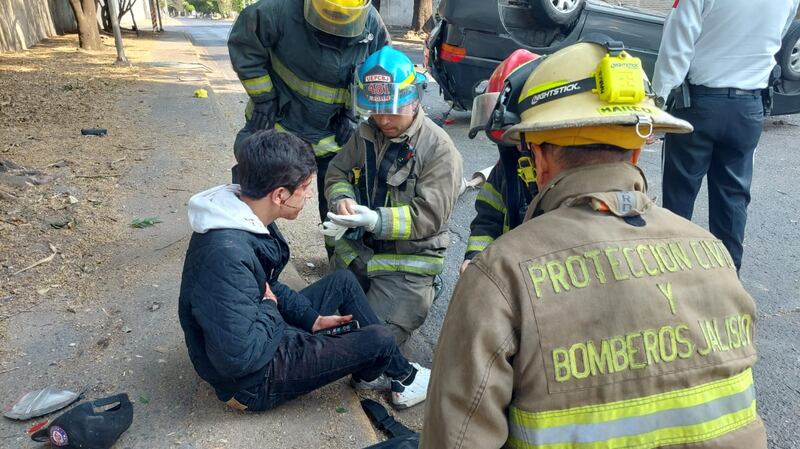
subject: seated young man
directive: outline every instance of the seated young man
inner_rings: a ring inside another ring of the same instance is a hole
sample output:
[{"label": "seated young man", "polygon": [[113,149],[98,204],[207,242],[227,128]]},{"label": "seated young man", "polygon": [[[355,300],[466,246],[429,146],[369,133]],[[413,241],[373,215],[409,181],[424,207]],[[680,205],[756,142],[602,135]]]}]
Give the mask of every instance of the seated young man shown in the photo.
[{"label": "seated young man", "polygon": [[[239,155],[239,185],[223,185],[192,196],[189,205],[189,221],[194,231],[186,255],[179,301],[179,316],[190,358],[198,374],[213,386],[219,399],[240,410],[257,411],[269,409],[350,374],[355,384],[367,383],[384,374],[392,380],[392,403],[398,407],[409,407],[425,400],[429,370],[406,360],[399,351],[392,333],[375,315],[354,275],[345,270],[334,272],[299,292],[294,291],[279,281],[279,275],[289,260],[289,248],[274,222],[279,218],[295,220],[310,195],[317,168],[311,146],[296,137],[271,131],[259,131],[249,138]],[[361,329],[334,337],[313,333],[321,329],[345,323],[353,319],[359,321]]]}]

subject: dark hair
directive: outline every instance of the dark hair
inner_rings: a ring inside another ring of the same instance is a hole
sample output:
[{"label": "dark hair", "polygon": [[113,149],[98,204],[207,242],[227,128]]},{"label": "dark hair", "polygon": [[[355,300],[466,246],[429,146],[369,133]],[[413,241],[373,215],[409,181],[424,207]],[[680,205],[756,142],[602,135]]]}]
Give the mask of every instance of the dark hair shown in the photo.
[{"label": "dark hair", "polygon": [[631,150],[625,149],[614,145],[606,144],[577,145],[573,146],[557,146],[549,143],[545,143],[541,146],[546,150],[552,152],[555,158],[564,169],[570,169],[588,165],[625,161],[630,160],[631,154]]},{"label": "dark hair", "polygon": [[310,176],[317,172],[317,168],[314,154],[310,145],[294,135],[287,133],[280,133],[274,130],[259,130],[254,133],[243,142],[243,146],[237,155],[239,184],[243,195],[251,198],[258,199],[265,197],[271,192],[280,187],[287,188],[291,193],[297,188]]}]

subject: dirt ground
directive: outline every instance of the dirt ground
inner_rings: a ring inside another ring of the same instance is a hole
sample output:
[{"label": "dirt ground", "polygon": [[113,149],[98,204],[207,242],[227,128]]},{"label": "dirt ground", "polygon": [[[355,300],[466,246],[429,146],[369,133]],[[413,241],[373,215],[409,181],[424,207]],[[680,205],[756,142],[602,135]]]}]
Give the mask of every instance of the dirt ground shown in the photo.
[{"label": "dirt ground", "polygon": [[[122,220],[117,179],[152,149],[138,143],[130,129],[135,115],[119,115],[113,109],[121,97],[130,94],[140,76],[140,68],[114,64],[113,40],[105,38],[106,51],[87,52],[77,49],[77,37],[73,35],[50,39],[26,52],[0,55],[0,372],[5,367],[2,323],[10,317],[43,302],[48,302],[68,313],[73,313],[91,296],[96,272],[109,258],[100,250],[130,230],[130,224]],[[104,127],[113,138],[81,135],[81,128]]]},{"label": "dirt ground", "polygon": [[[176,313],[183,257],[190,233],[184,209],[191,194],[228,181],[233,158],[230,146],[235,130],[227,124],[219,100],[224,97],[238,108],[243,92],[209,89],[209,99],[192,98],[193,91],[209,83],[195,49],[180,31],[160,35],[125,36],[126,52],[135,66],[116,66],[112,39],[106,39],[104,52],[90,53],[77,50],[77,36],[48,39],[27,52],[0,55],[0,408],[11,404],[25,392],[51,385],[76,391],[87,388],[86,399],[127,391],[135,404],[134,422],[116,446],[130,448],[235,449],[253,447],[365,447],[377,438],[344,379],[270,413],[242,415],[221,405],[209,386],[196,377],[186,352]],[[0,419],[0,447],[36,447],[24,433],[31,423]],[[317,237],[316,227],[293,224],[288,237],[295,242]],[[309,277],[322,268],[323,261],[303,257],[294,261]],[[154,217],[163,222],[141,230],[130,226],[133,220]],[[108,137],[81,136],[81,128],[106,127]]]}]

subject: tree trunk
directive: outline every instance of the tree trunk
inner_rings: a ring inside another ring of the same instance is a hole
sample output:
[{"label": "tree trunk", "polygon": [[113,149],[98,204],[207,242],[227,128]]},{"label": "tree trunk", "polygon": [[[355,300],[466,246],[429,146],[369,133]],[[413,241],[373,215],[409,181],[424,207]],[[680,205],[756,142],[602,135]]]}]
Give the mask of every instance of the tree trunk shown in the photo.
[{"label": "tree trunk", "polygon": [[432,27],[432,0],[414,0],[412,24],[410,28],[414,31],[429,31]]},{"label": "tree trunk", "polygon": [[100,3],[100,8],[102,23],[102,27],[104,31],[109,32],[113,32],[110,16],[108,10],[108,3]]},{"label": "tree trunk", "polygon": [[117,52],[117,57],[116,64],[123,64],[128,62],[128,61],[125,55],[121,32],[119,24],[119,17],[116,10],[119,5],[115,3],[118,0],[108,0],[108,7],[115,39],[115,44]]},{"label": "tree trunk", "polygon": [[73,11],[78,27],[80,47],[86,50],[101,50],[103,47],[99,32],[99,28],[97,22],[97,13],[95,0],[68,0]]}]

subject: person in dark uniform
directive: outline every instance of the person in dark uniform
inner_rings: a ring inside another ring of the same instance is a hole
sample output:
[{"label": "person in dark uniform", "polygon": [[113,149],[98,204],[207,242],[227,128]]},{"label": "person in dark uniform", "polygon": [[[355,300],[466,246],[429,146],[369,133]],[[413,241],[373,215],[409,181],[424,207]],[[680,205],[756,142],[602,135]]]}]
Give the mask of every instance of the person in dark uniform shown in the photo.
[{"label": "person in dark uniform", "polygon": [[709,215],[709,230],[723,242],[734,260],[737,270],[741,267],[744,235],[753,169],[754,153],[762,131],[763,120],[762,89],[766,88],[770,74],[775,64],[774,55],[780,48],[782,38],[795,16],[799,0],[676,0],[666,22],[653,78],[653,91],[663,100],[686,80],[688,102],[681,101],[684,96],[679,94],[678,107],[670,109],[674,115],[691,123],[695,130],[692,134],[670,134],[665,137],[663,177],[663,207],[691,220],[695,200],[704,176],[708,175]]}]

